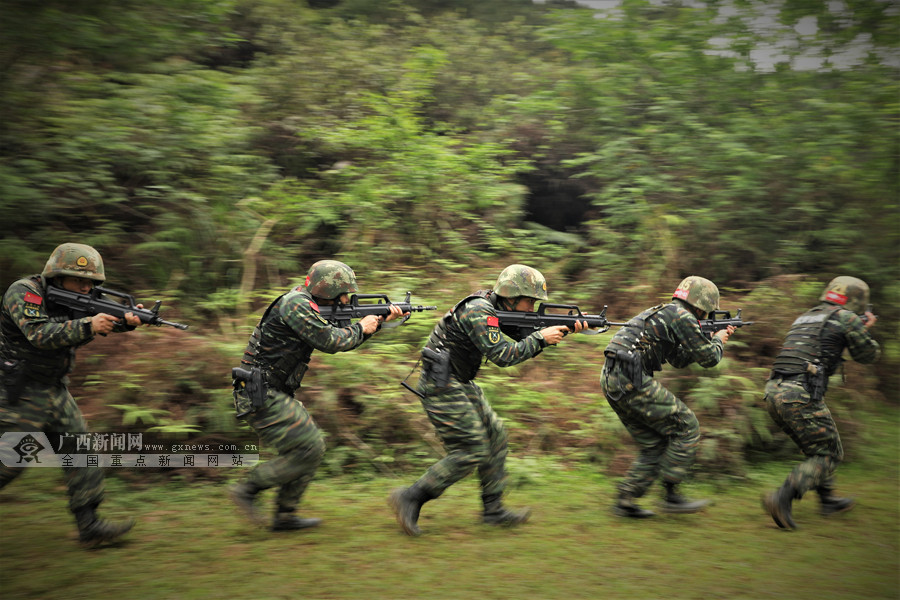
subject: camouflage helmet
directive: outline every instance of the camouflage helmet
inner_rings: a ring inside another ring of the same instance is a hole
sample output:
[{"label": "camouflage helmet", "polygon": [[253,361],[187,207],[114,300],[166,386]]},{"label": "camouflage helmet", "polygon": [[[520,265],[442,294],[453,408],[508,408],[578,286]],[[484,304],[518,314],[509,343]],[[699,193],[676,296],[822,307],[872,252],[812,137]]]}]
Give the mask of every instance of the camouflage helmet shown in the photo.
[{"label": "camouflage helmet", "polygon": [[59,276],[68,276],[79,277],[99,282],[105,282],[105,272],[103,262],[99,252],[90,246],[76,243],[65,243],[60,245],[53,251],[42,272],[43,276],[48,279]]},{"label": "camouflage helmet", "polygon": [[719,309],[719,291],[716,285],[711,281],[702,277],[696,276],[689,276],[682,281],[672,295],[672,299],[680,299],[702,311],[708,313]]},{"label": "camouflage helmet", "polygon": [[521,264],[514,264],[505,268],[500,274],[494,287],[494,292],[500,296],[511,298],[522,296],[548,301],[547,283],[543,275],[535,269]]},{"label": "camouflage helmet", "polygon": [[868,285],[863,281],[857,278],[848,276],[840,276],[833,279],[826,287],[819,299],[823,301],[843,306],[846,309],[856,313],[863,313],[866,309],[869,302],[870,293]]},{"label": "camouflage helmet", "polygon": [[354,271],[347,264],[334,260],[322,260],[313,264],[310,268],[305,281],[305,285],[310,294],[317,297],[329,300],[336,298],[342,294],[357,292],[358,288]]}]

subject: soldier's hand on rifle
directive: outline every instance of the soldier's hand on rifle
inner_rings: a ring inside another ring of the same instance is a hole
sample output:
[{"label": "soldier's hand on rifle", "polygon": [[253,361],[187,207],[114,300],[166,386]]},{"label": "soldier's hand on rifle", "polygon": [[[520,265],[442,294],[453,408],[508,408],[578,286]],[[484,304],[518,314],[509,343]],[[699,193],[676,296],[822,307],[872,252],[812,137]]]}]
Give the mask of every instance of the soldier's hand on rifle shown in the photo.
[{"label": "soldier's hand on rifle", "polygon": [[364,334],[369,335],[373,334],[377,331],[381,324],[382,318],[374,315],[368,315],[359,320],[359,323],[362,327]]},{"label": "soldier's hand on rifle", "polygon": [[120,321],[115,317],[105,313],[98,313],[91,318],[91,327],[94,334],[105,335],[113,331],[113,327]]},{"label": "soldier's hand on rifle", "polygon": [[[132,313],[128,311],[124,316],[126,323],[130,326],[137,327],[142,324],[139,318]],[[136,308],[142,309],[144,308],[142,304],[137,304]]]},{"label": "soldier's hand on rifle", "polygon": [[547,345],[555,345],[561,341],[564,336],[568,334],[570,330],[567,326],[553,326],[539,330],[544,340]]},{"label": "soldier's hand on rifle", "polygon": [[405,315],[398,306],[391,304],[388,307],[391,314],[386,317],[372,315],[368,315],[359,320],[365,334],[370,335],[376,332],[380,327],[383,322],[390,321]]},{"label": "soldier's hand on rifle", "polygon": [[866,311],[865,314],[866,319],[864,325],[867,329],[874,325],[877,320],[877,316],[870,311]]},{"label": "soldier's hand on rifle", "polygon": [[727,342],[731,334],[733,334],[736,329],[734,326],[729,325],[724,329],[715,332],[714,335],[718,337],[722,340],[723,344]]},{"label": "soldier's hand on rifle", "polygon": [[407,316],[411,313],[403,313],[399,307],[393,304],[390,304],[389,307],[391,314],[387,316],[384,320],[384,322],[388,322],[400,317]]},{"label": "soldier's hand on rifle", "polygon": [[[587,322],[588,321],[576,321],[575,323],[575,327],[574,331],[575,333],[583,331],[587,329],[589,329]],[[570,328],[568,332],[573,332]]]}]

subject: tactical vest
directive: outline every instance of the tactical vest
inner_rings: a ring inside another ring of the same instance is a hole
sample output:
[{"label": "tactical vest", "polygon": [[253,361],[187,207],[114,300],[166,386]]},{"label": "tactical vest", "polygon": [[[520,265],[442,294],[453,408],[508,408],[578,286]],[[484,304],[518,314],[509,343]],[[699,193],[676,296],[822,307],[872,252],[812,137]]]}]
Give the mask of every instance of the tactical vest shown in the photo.
[{"label": "tactical vest", "polygon": [[[81,344],[52,349],[36,347],[27,339],[9,313],[4,305],[0,311],[0,357],[20,362],[27,378],[48,381],[57,381],[67,375],[74,368],[76,347]],[[64,322],[73,319],[68,309],[45,305],[44,309],[51,322]],[[43,278],[39,275],[34,275],[22,281],[28,281],[34,285],[37,294],[43,297],[45,288]]]},{"label": "tactical vest", "polygon": [[309,361],[314,348],[299,338],[293,330],[283,321],[278,310],[273,310],[284,301],[290,299],[301,293],[295,289],[283,294],[270,304],[251,336],[241,362],[247,368],[258,366],[263,372],[269,387],[291,395],[299,388],[303,377],[308,368]]},{"label": "tactical vest", "polygon": [[676,310],[676,305],[671,303],[657,305],[648,309],[629,320],[614,336],[605,350],[605,355],[615,358],[618,351],[628,354],[638,353],[642,367],[645,373],[652,375],[656,371],[662,370],[662,366],[670,352],[679,344],[678,340],[672,338],[668,327],[646,329],[647,321],[666,309]]},{"label": "tactical vest", "polygon": [[453,374],[462,382],[468,382],[475,378],[480,367],[483,356],[454,317],[457,310],[466,303],[477,298],[485,298],[496,308],[497,296],[490,290],[480,290],[465,298],[459,302],[444,315],[432,332],[426,346],[434,350],[450,351],[450,363]]},{"label": "tactical vest", "polygon": [[826,377],[832,375],[842,361],[841,356],[843,348],[843,333],[838,327],[826,327],[829,321],[841,308],[827,304],[821,304],[797,318],[792,325],[786,337],[781,351],[774,362],[773,371],[786,374],[806,373],[808,363],[824,365]]}]

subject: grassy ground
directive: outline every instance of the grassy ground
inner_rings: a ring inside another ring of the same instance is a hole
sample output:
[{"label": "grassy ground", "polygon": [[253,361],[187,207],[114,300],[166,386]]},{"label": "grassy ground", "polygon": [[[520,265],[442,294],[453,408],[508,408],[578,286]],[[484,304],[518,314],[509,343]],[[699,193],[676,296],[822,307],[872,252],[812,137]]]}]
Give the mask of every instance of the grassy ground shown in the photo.
[{"label": "grassy ground", "polygon": [[[78,547],[60,475],[52,469],[32,469],[0,493],[0,598],[56,598],[317,598],[321,599],[454,598],[568,599],[579,598],[698,598],[888,599],[900,597],[897,419],[882,420],[868,440],[874,450],[867,459],[840,468],[839,491],[854,494],[859,504],[852,512],[827,518],[819,516],[814,493],[795,505],[795,517],[801,529],[791,533],[778,530],[760,508],[760,494],[779,485],[792,464],[770,464],[753,472],[748,480],[732,485],[693,484],[685,491],[714,498],[715,505],[701,515],[664,515],[643,522],[615,518],[608,509],[615,483],[593,472],[555,469],[547,463],[512,460],[517,486],[509,492],[508,504],[533,508],[532,521],[517,529],[492,528],[478,523],[478,492],[474,477],[462,482],[425,508],[420,523],[425,533],[419,539],[403,536],[385,501],[390,489],[414,480],[375,479],[367,482],[337,478],[314,480],[304,503],[304,515],[325,518],[321,528],[297,533],[271,533],[254,529],[239,519],[226,497],[225,484],[170,482],[138,486],[110,477],[102,514],[112,518],[134,513],[139,523],[120,546],[88,551]],[[657,490],[643,502],[651,508]]]}]

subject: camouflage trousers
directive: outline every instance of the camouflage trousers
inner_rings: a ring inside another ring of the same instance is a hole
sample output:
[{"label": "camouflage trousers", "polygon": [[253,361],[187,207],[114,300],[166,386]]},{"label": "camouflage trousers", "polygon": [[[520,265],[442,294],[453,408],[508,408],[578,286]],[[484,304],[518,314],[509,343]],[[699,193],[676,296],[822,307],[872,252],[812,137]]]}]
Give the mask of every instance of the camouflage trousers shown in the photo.
[{"label": "camouflage trousers", "polygon": [[430,382],[420,380],[419,391],[427,396],[422,401],[423,408],[443,443],[447,455],[429,468],[415,485],[434,498],[438,497],[449,487],[469,474],[477,468],[483,496],[502,496],[506,483],[505,461],[508,449],[507,436],[503,423],[485,399],[481,388],[473,382],[462,383],[451,376],[449,385],[438,390]]},{"label": "camouflage trousers", "polygon": [[280,512],[293,512],[315,473],[325,452],[325,443],[320,430],[301,402],[282,392],[270,391],[265,406],[247,417],[247,422],[258,434],[262,444],[272,447],[278,452],[278,457],[259,464],[250,471],[248,481],[262,490],[278,486],[277,505]]},{"label": "camouflage trousers", "polygon": [[[7,403],[6,388],[0,384],[0,434],[7,432],[48,432],[77,434],[88,432],[87,425],[75,401],[68,391],[65,381],[50,383],[31,381],[24,386],[16,403]],[[103,499],[104,477],[102,470],[98,468],[62,467],[69,496],[69,507],[72,512],[85,508],[98,506]],[[0,490],[28,469],[0,465]]]},{"label": "camouflage trousers", "polygon": [[787,380],[777,377],[768,381],[765,388],[767,409],[774,422],[790,437],[806,456],[806,460],[793,469],[788,479],[798,498],[811,489],[833,490],[833,473],[843,458],[843,448],[836,425],[824,400],[813,401],[800,380]]},{"label": "camouflage trousers", "polygon": [[629,379],[616,368],[609,371],[605,365],[601,378],[601,387],[609,404],[640,448],[638,456],[619,485],[619,492],[637,498],[643,496],[659,475],[666,482],[678,484],[685,478],[694,461],[700,438],[699,423],[693,412],[680,400],[658,382],[645,375],[641,388],[636,389]]}]

